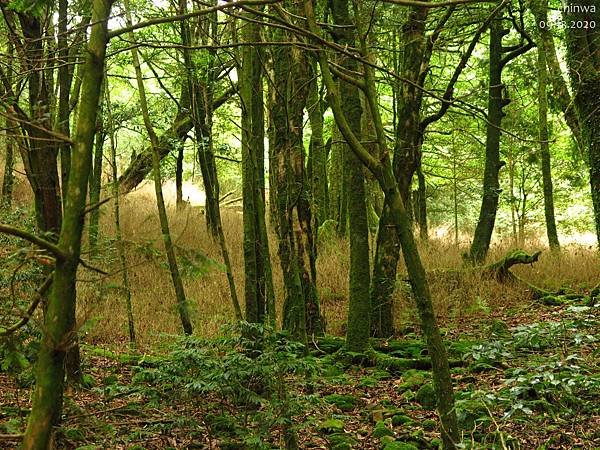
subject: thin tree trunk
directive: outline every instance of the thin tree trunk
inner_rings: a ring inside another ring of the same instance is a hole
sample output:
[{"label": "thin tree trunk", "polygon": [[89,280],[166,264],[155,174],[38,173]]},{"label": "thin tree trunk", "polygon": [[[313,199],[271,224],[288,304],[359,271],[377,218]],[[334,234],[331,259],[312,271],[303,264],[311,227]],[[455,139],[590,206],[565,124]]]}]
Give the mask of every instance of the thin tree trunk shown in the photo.
[{"label": "thin tree trunk", "polygon": [[[544,196],[544,206],[547,234],[550,248],[557,251],[560,247],[557,231],[554,209],[553,188],[551,170],[551,159],[549,147],[549,133],[547,119],[547,111],[548,107],[547,94],[547,70],[545,49],[543,45],[538,45],[537,49],[538,57],[538,103],[539,125],[540,152],[541,156],[542,179]],[[539,39],[543,39],[541,35]]]},{"label": "thin tree trunk", "polygon": [[176,196],[176,208],[178,209],[183,206],[183,173],[184,151],[184,145],[182,142],[177,149],[176,169],[175,174]]},{"label": "thin tree trunk", "polygon": [[[105,134],[102,112],[99,113],[97,122],[94,152],[93,167],[90,175],[89,198],[90,205],[95,205],[99,203],[101,194],[102,177],[103,154]],[[97,250],[99,235],[99,230],[100,208],[96,207],[90,212],[90,216],[88,228],[88,234],[90,253],[92,257],[97,256]]]},{"label": "thin tree trunk", "polygon": [[310,74],[311,78],[308,89],[307,108],[311,129],[311,135],[309,147],[309,174],[311,186],[311,197],[315,227],[316,230],[329,216],[327,165],[326,147],[323,137],[323,128],[324,124],[323,113],[323,102],[319,94],[317,67],[316,62],[309,62],[311,70]]},{"label": "thin tree trunk", "polygon": [[[243,46],[242,51],[242,63],[239,69],[239,87],[242,112],[242,191],[244,206],[243,218],[244,234],[243,245],[244,257],[246,321],[259,323],[264,321],[267,314],[274,320],[274,297],[265,216],[264,141],[264,120],[262,74],[262,55],[259,47]],[[246,22],[242,31],[243,42],[260,42],[260,27],[257,23]]]},{"label": "thin tree trunk", "polygon": [[[186,335],[191,335],[193,331],[190,316],[188,303],[186,299],[183,284],[179,270],[169,228],[168,218],[162,190],[162,181],[160,171],[160,156],[158,148],[159,144],[159,140],[152,125],[150,117],[146,98],[145,89],[137,48],[135,46],[131,48],[131,54],[136,75],[140,106],[144,121],[145,126],[153,149],[152,156],[154,185],[160,224],[170,272],[175,292],[178,309],[183,329]],[[128,0],[125,0],[124,5],[126,10],[128,26],[131,26],[131,12]],[[129,36],[131,41],[135,43],[135,37],[132,31]]]},{"label": "thin tree trunk", "polygon": [[112,187],[114,200],[113,207],[113,211],[115,223],[115,237],[122,279],[122,288],[124,292],[129,336],[129,344],[131,349],[135,350],[137,346],[130,285],[125,249],[125,244],[123,240],[120,222],[120,198],[118,174],[116,150],[115,129],[112,112],[109,87],[107,79],[105,75],[105,84],[104,86],[110,148],[110,154],[112,177]]},{"label": "thin tree trunk", "polygon": [[6,129],[4,137],[5,141],[5,158],[4,171],[2,183],[2,189],[0,199],[0,209],[10,210],[12,203],[14,180],[14,137],[10,135],[14,132],[14,124],[7,116],[6,121]]}]

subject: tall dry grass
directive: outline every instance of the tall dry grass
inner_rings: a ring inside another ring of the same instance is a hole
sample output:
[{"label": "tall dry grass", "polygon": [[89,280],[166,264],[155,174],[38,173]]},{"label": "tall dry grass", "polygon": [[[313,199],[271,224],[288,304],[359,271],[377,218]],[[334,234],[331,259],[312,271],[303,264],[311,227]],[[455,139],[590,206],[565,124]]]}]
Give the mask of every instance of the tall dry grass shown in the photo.
[{"label": "tall dry grass", "polygon": [[[135,322],[140,345],[143,349],[159,344],[165,335],[181,333],[171,280],[162,256],[150,258],[142,249],[144,242],[151,241],[158,250],[163,248],[152,185],[148,184],[121,199],[121,224],[126,246]],[[453,244],[453,238],[441,230],[432,230],[429,245],[419,245],[424,264],[430,275],[430,285],[437,314],[446,326],[459,326],[478,316],[487,316],[501,310],[526,310],[532,301],[523,286],[512,286],[481,278],[477,272],[463,271],[458,279],[436,275],[448,270],[459,270],[463,268],[462,253],[467,251],[471,236],[467,234],[460,235],[459,245]],[[101,253],[94,263],[115,274],[105,278],[81,268],[78,285],[78,318],[80,325],[89,320],[93,325],[87,328],[86,341],[112,346],[124,346],[128,337],[124,298],[116,287],[122,283],[113,242],[115,230],[111,203],[102,207],[101,226]],[[512,268],[516,274],[533,284],[549,289],[567,287],[581,291],[597,284],[600,279],[599,255],[594,246],[589,244],[589,235],[561,236],[561,242],[569,242],[558,255],[545,250],[537,264]],[[349,255],[347,238],[334,238],[320,246],[317,266],[319,295],[329,334],[344,334],[347,311]],[[195,333],[207,337],[216,335],[222,325],[234,320],[229,290],[224,272],[214,268],[203,277],[184,279],[186,293],[192,307]],[[171,198],[169,212],[172,235],[177,246],[202,252],[209,258],[221,263],[220,248],[209,238],[201,208],[192,206],[176,212]],[[243,304],[244,276],[242,245],[242,212],[235,209],[223,209],[223,223],[239,298]],[[397,287],[394,297],[395,321],[398,329],[418,324],[415,308],[407,288],[404,264],[400,259]],[[283,290],[275,237],[271,232],[270,246],[278,311],[281,311]],[[32,194],[27,180],[17,172],[13,204],[28,208],[32,203]],[[488,261],[500,259],[513,247],[512,240],[495,237]],[[530,236],[524,248],[530,251],[546,248],[545,240]],[[536,235],[544,235],[541,228]]]},{"label": "tall dry grass", "polygon": [[[123,236],[127,243],[127,256],[136,329],[141,348],[156,346],[165,340],[165,335],[181,333],[170,276],[161,257],[148,257],[139,245],[149,240],[162,250],[160,231],[153,194],[146,189],[123,197],[121,203]],[[489,315],[498,310],[527,308],[531,301],[524,287],[501,284],[489,279],[482,279],[477,271],[463,271],[458,280],[436,275],[446,270],[462,270],[462,253],[468,248],[456,245],[444,238],[434,238],[426,245],[419,246],[426,269],[431,273],[430,282],[436,310],[444,325],[457,326],[474,317]],[[91,283],[92,273],[82,269],[78,286],[80,322],[91,319],[94,323],[86,338],[89,342],[106,345],[124,345],[128,339],[124,298],[115,287],[121,279],[119,274]],[[582,289],[596,284],[600,277],[597,252],[593,247],[570,245],[559,254],[544,252],[535,265],[514,267],[515,273],[532,283],[545,288],[564,286]],[[329,333],[343,334],[346,322],[349,260],[347,239],[335,238],[319,247],[318,284],[321,302]],[[215,268],[200,278],[186,278],[183,283],[192,309],[195,333],[205,337],[215,336],[222,325],[234,320],[229,290],[225,273]],[[170,224],[174,241],[178,247],[199,251],[215,261],[221,262],[220,248],[209,238],[201,208],[191,206],[177,212],[171,203],[169,210]],[[238,209],[224,209],[222,213],[224,230],[228,245],[239,299],[243,299],[244,279],[242,244],[242,215]],[[397,287],[394,299],[396,327],[414,326],[418,323],[415,309],[405,282],[404,263],[400,261]],[[105,206],[101,220],[101,232],[106,244],[98,264],[109,270],[118,270],[118,265],[110,239],[114,236],[114,220],[111,206]],[[281,311],[283,291],[281,274],[277,257],[275,236],[271,234],[270,245],[278,311]],[[509,240],[497,242],[490,251],[490,260],[500,259],[512,247]],[[526,251],[543,248],[541,242],[531,240],[525,247]]]}]

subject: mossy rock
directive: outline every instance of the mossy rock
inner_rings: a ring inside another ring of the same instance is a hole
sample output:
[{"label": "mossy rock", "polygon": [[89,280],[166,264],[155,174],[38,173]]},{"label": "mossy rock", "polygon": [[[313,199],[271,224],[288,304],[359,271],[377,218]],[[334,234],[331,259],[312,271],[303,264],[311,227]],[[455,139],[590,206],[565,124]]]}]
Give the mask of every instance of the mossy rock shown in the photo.
[{"label": "mossy rock", "polygon": [[402,414],[397,414],[393,416],[392,415],[391,421],[393,426],[407,425],[411,425],[414,423],[413,419],[406,415]]},{"label": "mossy rock", "polygon": [[383,450],[420,450],[416,446],[410,443],[398,441],[394,441],[394,442],[387,443],[383,448]]},{"label": "mossy rock", "polygon": [[380,422],[377,422],[372,433],[372,437],[375,438],[381,438],[385,436],[392,436],[394,435],[393,431],[389,429],[383,421],[378,421]]},{"label": "mossy rock", "polygon": [[342,420],[334,418],[328,418],[319,424],[318,427],[319,430],[328,433],[342,432],[344,428],[344,423]]},{"label": "mossy rock", "polygon": [[424,384],[428,380],[429,376],[429,372],[412,369],[406,371],[402,376],[403,383],[398,386],[398,391],[401,392],[408,390],[415,390]]},{"label": "mossy rock", "polygon": [[566,303],[566,301],[564,297],[551,295],[545,295],[541,300],[544,305],[549,306],[560,306]]},{"label": "mossy rock", "polygon": [[343,411],[349,411],[353,410],[356,405],[357,401],[355,397],[351,395],[331,394],[324,397],[324,400],[328,403],[334,405]]},{"label": "mossy rock", "polygon": [[424,409],[429,410],[435,410],[437,403],[437,399],[434,387],[430,382],[424,385],[416,392],[415,399]]}]

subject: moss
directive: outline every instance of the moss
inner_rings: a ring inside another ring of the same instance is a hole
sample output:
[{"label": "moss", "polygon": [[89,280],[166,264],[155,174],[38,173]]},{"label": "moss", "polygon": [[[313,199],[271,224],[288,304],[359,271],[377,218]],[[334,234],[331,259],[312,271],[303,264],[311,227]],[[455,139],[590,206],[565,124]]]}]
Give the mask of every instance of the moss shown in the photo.
[{"label": "moss", "polygon": [[331,394],[324,397],[324,399],[327,403],[332,404],[339,408],[340,410],[345,411],[350,411],[355,408],[356,402],[356,398],[351,395]]},{"label": "moss", "polygon": [[383,448],[383,450],[418,450],[418,447],[410,443],[397,441],[396,441],[386,444]]},{"label": "moss", "polygon": [[371,436],[374,438],[381,438],[385,436],[393,436],[393,431],[389,429],[383,421],[379,421],[375,426]]},{"label": "moss", "polygon": [[356,440],[350,435],[345,433],[336,433],[329,436],[328,439],[330,446],[331,450],[351,450],[354,444],[356,444]]},{"label": "moss", "polygon": [[431,431],[435,429],[437,425],[437,423],[435,420],[431,419],[425,419],[421,424],[422,428],[428,431]]},{"label": "moss", "polygon": [[404,373],[402,377],[403,383],[400,384],[397,389],[401,392],[408,390],[414,390],[422,385],[426,382],[429,377],[428,373],[424,371],[414,370],[409,370]]},{"label": "moss", "polygon": [[415,399],[424,409],[429,410],[435,410],[437,403],[437,399],[435,391],[433,385],[430,383],[424,385],[416,392]]},{"label": "moss", "polygon": [[319,424],[318,429],[327,433],[333,433],[343,431],[344,427],[344,423],[341,419],[329,418]]},{"label": "moss", "polygon": [[393,426],[406,425],[411,425],[415,422],[408,416],[403,414],[397,414],[392,417],[391,421]]}]

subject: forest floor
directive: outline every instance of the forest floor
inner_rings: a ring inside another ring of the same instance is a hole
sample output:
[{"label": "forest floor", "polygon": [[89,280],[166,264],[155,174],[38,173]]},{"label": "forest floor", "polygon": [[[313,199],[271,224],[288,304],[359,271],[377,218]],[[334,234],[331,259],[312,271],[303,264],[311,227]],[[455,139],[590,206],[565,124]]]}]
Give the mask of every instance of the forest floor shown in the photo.
[{"label": "forest floor", "polygon": [[[65,419],[57,435],[62,449],[243,449],[282,448],[288,429],[295,429],[300,449],[418,449],[439,448],[439,428],[431,397],[430,372],[391,363],[425,358],[427,353],[419,337],[412,333],[390,342],[374,341],[377,362],[338,350],[342,340],[332,337],[316,342],[309,356],[298,355],[296,347],[278,335],[267,333],[261,354],[249,355],[244,342],[233,333],[226,339],[207,341],[187,337],[170,354],[135,356],[84,345],[87,389],[69,390],[65,402]],[[532,302],[518,308],[498,309],[484,316],[445,328],[457,399],[456,407],[464,441],[462,448],[583,449],[600,448],[600,350],[597,344],[600,334],[600,307],[572,302],[553,307]],[[29,406],[29,389],[19,386],[19,380],[0,373],[0,448],[14,448],[22,431]]]}]

